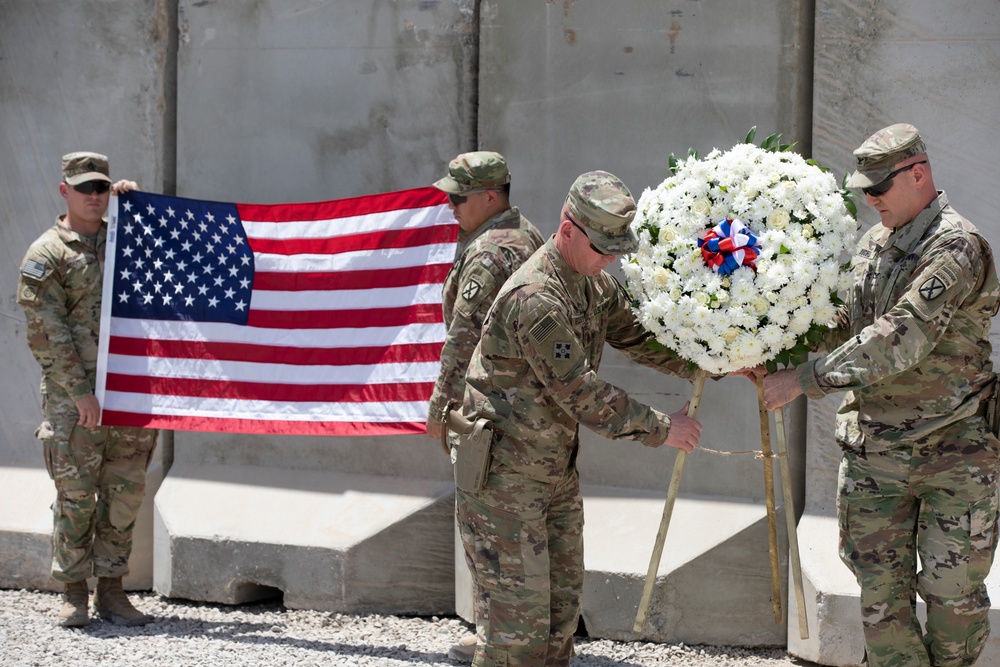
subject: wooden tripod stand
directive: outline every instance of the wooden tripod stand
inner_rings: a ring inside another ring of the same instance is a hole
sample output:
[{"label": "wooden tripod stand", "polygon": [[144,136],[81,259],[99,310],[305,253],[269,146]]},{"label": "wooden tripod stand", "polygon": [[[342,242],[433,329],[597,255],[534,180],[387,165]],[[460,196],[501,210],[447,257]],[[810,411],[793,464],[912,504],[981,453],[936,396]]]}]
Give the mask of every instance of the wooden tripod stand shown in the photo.
[{"label": "wooden tripod stand", "polygon": [[[757,387],[762,443],[762,459],[764,464],[765,496],[768,524],[770,564],[772,589],[772,605],[775,623],[779,625],[782,621],[780,574],[772,458],[778,458],[781,477],[784,508],[790,553],[790,562],[797,605],[800,637],[806,640],[809,636],[797,538],[795,513],[791,493],[791,482],[782,412],[780,408],[774,410],[777,452],[772,454],[769,417],[764,405],[762,378],[757,378]],[[652,594],[673,509],[677,496],[687,454],[681,449],[676,457],[659,529],[657,535],[633,629],[636,634],[643,631],[648,615]],[[693,393],[689,405],[688,416],[696,419],[707,375],[705,371],[700,370],[695,377]]]}]

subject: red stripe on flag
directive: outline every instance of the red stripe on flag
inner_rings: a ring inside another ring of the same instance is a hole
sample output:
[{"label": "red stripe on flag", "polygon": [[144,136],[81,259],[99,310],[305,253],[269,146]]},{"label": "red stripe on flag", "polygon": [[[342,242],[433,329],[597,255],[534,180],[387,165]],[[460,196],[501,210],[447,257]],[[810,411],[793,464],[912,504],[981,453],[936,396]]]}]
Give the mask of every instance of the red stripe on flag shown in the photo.
[{"label": "red stripe on flag", "polygon": [[384,347],[328,348],[278,347],[257,344],[145,339],[116,336],[109,338],[109,353],[130,356],[187,359],[204,359],[312,366],[372,365],[382,363],[419,362],[438,362],[443,342],[395,345]]},{"label": "red stripe on flag", "polygon": [[443,322],[443,314],[440,304],[418,304],[404,307],[321,311],[279,311],[251,310],[248,317],[247,325],[252,327],[286,329],[324,329],[347,328],[388,327],[402,327],[410,324]]},{"label": "red stripe on flag", "polygon": [[365,215],[408,209],[413,209],[448,204],[447,194],[431,186],[413,189],[323,202],[284,204],[235,204],[243,221],[290,222],[312,220],[324,220]]},{"label": "red stripe on flag", "polygon": [[330,255],[350,252],[415,247],[427,245],[453,243],[457,237],[453,225],[437,225],[427,228],[388,230],[377,232],[368,232],[325,238],[275,239],[254,237],[248,239],[249,246],[256,253],[264,253],[278,255],[319,254]]},{"label": "red stripe on flag", "polygon": [[388,288],[424,284],[443,284],[452,264],[435,264],[395,269],[381,269],[335,272],[256,272],[253,289],[265,291],[352,290]]},{"label": "red stripe on flag", "polygon": [[102,413],[102,423],[115,425],[187,431],[228,432],[275,435],[331,436],[376,436],[422,434],[426,432],[424,422],[339,422],[323,421],[317,422],[198,417],[190,416],[150,415],[105,409]]},{"label": "red stripe on flag", "polygon": [[107,390],[127,393],[243,400],[255,400],[289,402],[377,403],[427,401],[432,393],[434,384],[430,382],[353,385],[279,384],[273,383],[183,378],[150,377],[107,373]]}]

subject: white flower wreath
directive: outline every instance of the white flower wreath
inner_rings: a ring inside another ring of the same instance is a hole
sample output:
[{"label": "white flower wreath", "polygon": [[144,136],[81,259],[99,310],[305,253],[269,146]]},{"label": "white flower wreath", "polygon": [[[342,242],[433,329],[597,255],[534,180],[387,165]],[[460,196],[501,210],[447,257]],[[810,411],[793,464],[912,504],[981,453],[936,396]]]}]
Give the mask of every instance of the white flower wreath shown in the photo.
[{"label": "white flower wreath", "polygon": [[856,208],[847,189],[838,188],[834,178],[812,160],[806,161],[772,134],[759,147],[753,143],[755,127],[743,143],[724,153],[715,149],[702,160],[693,150],[682,162],[670,157],[671,176],[654,189],[647,189],[640,198],[632,226],[639,240],[638,251],[622,259],[622,267],[639,321],[656,336],[658,343],[710,373],[723,373],[764,364],[771,368],[800,363],[834,320],[839,300],[837,292],[847,288],[850,279],[845,269],[857,235]]}]

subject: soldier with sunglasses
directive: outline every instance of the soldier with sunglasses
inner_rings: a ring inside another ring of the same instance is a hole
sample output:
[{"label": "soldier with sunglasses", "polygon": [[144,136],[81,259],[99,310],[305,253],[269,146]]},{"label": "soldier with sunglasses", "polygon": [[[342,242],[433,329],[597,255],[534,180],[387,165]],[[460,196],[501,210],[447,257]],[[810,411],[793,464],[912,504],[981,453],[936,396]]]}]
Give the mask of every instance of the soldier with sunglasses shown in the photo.
[{"label": "soldier with sunglasses", "polygon": [[90,623],[88,577],[98,578],[93,605],[98,615],[116,624],[142,625],[152,620],[133,606],[122,590],[122,577],[127,573],[135,521],[144,497],[146,471],[156,443],[156,430],[100,425],[100,406],[94,394],[95,387],[107,223],[104,218],[112,192],[117,194],[138,188],[134,181],[120,180],[112,185],[107,157],[96,153],[78,152],[63,156],[60,192],[66,203],[66,212],[29,247],[20,268],[16,299],[25,311],[27,342],[42,370],[41,390],[43,421],[34,435],[43,442],[46,468],[55,485],[52,577],[64,585],[64,602],[59,614],[59,624],[68,628]]},{"label": "soldier with sunglasses", "polygon": [[[505,158],[497,152],[479,151],[459,155],[448,164],[448,175],[435,182],[433,186],[448,194],[450,207],[460,228],[456,259],[443,285],[442,308],[447,333],[441,356],[441,367],[430,401],[426,426],[428,436],[440,440],[448,408],[460,405],[464,394],[465,376],[473,350],[478,342],[486,313],[503,283],[544,242],[539,232],[509,201],[511,177]],[[476,635],[467,635],[449,650],[449,658],[470,664],[476,647]]]},{"label": "soldier with sunglasses", "polygon": [[450,207],[460,228],[456,259],[446,278],[443,289],[442,306],[447,335],[441,356],[441,368],[430,402],[427,424],[428,435],[436,439],[441,438],[441,426],[448,404],[460,404],[464,395],[465,373],[488,309],[503,283],[544,241],[535,226],[510,204],[510,173],[505,158],[497,152],[478,151],[459,155],[448,164],[448,175],[435,182],[433,186],[448,194]]},{"label": "soldier with sunglasses", "polygon": [[[858,168],[846,185],[861,189],[882,220],[862,237],[852,262],[854,281],[824,355],[764,378],[764,398],[771,410],[804,393],[814,400],[835,392],[847,392],[837,415],[837,440],[843,452],[839,475],[838,507],[841,558],[858,579],[868,666],[875,667],[972,666],[988,639],[990,602],[985,584],[997,545],[997,475],[1000,468],[1000,448],[994,424],[996,380],[991,361],[990,326],[1000,301],[1000,289],[990,246],[977,229],[950,206],[947,194],[935,188],[924,142],[913,125],[896,124],[876,132],[854,152]],[[924,631],[917,617],[916,594],[927,603],[927,620]]]},{"label": "soldier with sunglasses", "polygon": [[568,667],[573,653],[573,634],[577,630],[583,585],[583,504],[576,464],[581,425],[609,439],[638,441],[649,447],[667,445],[691,452],[700,439],[701,425],[682,409],[670,416],[638,401],[596,375],[606,342],[636,361],[666,373],[690,379],[694,372],[686,362],[648,348],[652,336],[637,320],[625,290],[605,269],[622,254],[634,252],[639,243],[630,226],[636,211],[635,202],[623,182],[609,172],[593,171],[578,176],[564,201],[556,234],[506,281],[488,313],[467,374],[464,414],[470,421],[489,420],[493,433],[485,480],[479,488],[458,488],[456,505],[464,551],[476,585],[475,613],[479,643],[474,666],[525,665]]}]

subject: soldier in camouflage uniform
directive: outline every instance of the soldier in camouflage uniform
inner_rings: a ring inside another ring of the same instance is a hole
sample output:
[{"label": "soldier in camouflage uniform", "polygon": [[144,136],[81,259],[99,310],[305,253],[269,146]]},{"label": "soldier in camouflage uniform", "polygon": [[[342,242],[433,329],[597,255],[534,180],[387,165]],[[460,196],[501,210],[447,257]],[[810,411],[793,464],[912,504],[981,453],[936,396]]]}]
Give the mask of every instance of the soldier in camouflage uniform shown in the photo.
[{"label": "soldier in camouflage uniform", "polygon": [[[862,237],[852,263],[855,281],[826,355],[767,377],[764,386],[766,404],[773,410],[803,393],[815,399],[833,392],[848,392],[837,414],[837,440],[844,452],[840,469],[838,505],[841,557],[859,581],[867,660],[872,667],[955,667],[974,664],[988,638],[990,604],[985,584],[997,543],[997,479],[1000,445],[985,418],[995,383],[989,338],[991,318],[997,313],[1000,290],[990,247],[974,226],[952,209],[944,192],[935,189],[924,142],[914,126],[899,123],[877,132],[856,150],[857,168],[847,185],[862,189],[882,220]],[[917,592],[927,604],[926,633],[922,633],[915,606]]]},{"label": "soldier in camouflage uniform", "polygon": [[442,298],[442,307],[447,334],[441,355],[441,369],[430,400],[427,428],[428,435],[439,440],[444,409],[451,403],[460,404],[464,396],[465,376],[473,350],[478,342],[486,312],[501,287],[514,271],[544,243],[539,230],[509,203],[510,175],[505,158],[500,153],[481,151],[459,155],[449,163],[448,175],[433,185],[448,194],[450,206],[460,227],[457,257],[445,280]]},{"label": "soldier in camouflage uniform", "polygon": [[112,186],[106,156],[81,151],[63,156],[60,191],[68,210],[30,246],[21,265],[16,298],[25,311],[28,344],[42,369],[41,395],[44,420],[35,435],[43,442],[46,467],[55,484],[52,576],[66,588],[59,623],[72,628],[89,623],[88,576],[99,578],[93,604],[99,616],[116,623],[135,625],[152,620],[133,607],[122,590],[122,576],[127,573],[134,524],[144,497],[146,471],[155,446],[157,431],[137,428],[99,426],[100,406],[94,394],[107,226],[103,218],[109,202],[109,189],[117,193],[137,188],[133,181],[119,181]]},{"label": "soldier in camouflage uniform", "polygon": [[494,432],[489,473],[482,489],[472,493],[458,489],[457,510],[464,550],[476,584],[475,611],[479,643],[474,662],[477,667],[500,665],[569,666],[578,621],[583,580],[583,507],[576,464],[580,424],[607,438],[635,440],[653,448],[665,443],[690,452],[699,441],[701,426],[681,411],[669,416],[639,402],[596,375],[605,341],[639,362],[681,377],[691,377],[689,366],[645,347],[651,336],[635,318],[623,287],[604,270],[620,254],[634,251],[638,242],[630,227],[636,206],[624,183],[605,171],[583,173],[574,183],[564,203],[557,234],[516,271],[501,290],[489,312],[468,372],[464,408],[466,418],[490,420]]},{"label": "soldier in camouflage uniform", "polygon": [[[509,204],[510,175],[505,158],[497,152],[480,151],[459,155],[449,163],[448,174],[433,185],[448,194],[450,206],[460,227],[457,257],[445,280],[442,298],[442,309],[447,333],[441,356],[441,368],[430,402],[426,426],[428,436],[440,440],[445,411],[449,405],[459,406],[464,396],[465,376],[473,350],[478,342],[486,313],[506,279],[545,242],[536,227]],[[476,644],[476,635],[463,638],[449,650],[449,657],[467,663],[472,661]]]}]

